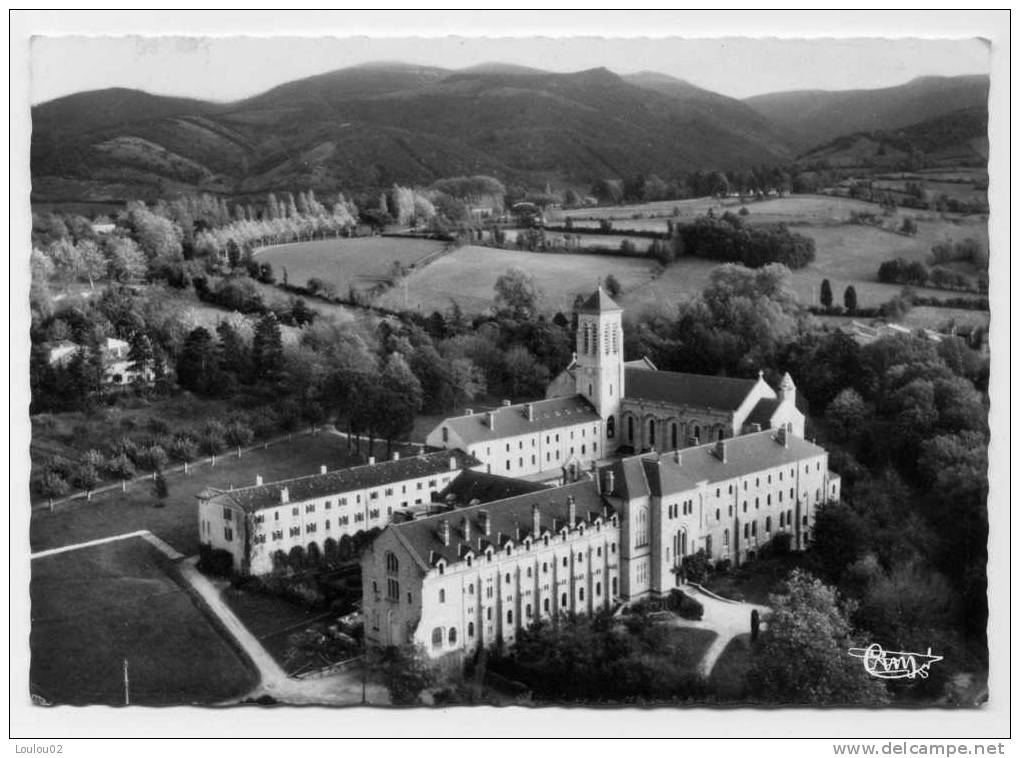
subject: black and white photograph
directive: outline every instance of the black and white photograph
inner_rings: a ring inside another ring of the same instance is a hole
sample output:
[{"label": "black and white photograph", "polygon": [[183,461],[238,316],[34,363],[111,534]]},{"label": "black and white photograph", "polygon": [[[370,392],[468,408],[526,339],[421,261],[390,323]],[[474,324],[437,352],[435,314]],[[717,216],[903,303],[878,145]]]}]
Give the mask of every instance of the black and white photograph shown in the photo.
[{"label": "black and white photograph", "polygon": [[532,713],[555,734],[555,711],[612,721],[633,710],[697,737],[697,720],[769,713],[786,737],[814,718],[876,719],[892,713],[957,724],[1009,703],[1009,647],[990,645],[989,616],[1009,614],[1009,573],[990,581],[990,560],[1008,563],[1008,503],[1008,199],[1009,126],[994,102],[996,56],[1009,55],[1009,12],[985,12],[1005,24],[1004,40],[968,33],[923,33],[922,11],[891,16],[885,35],[691,34],[680,11],[654,36],[599,34],[571,34],[569,11],[548,20],[558,36],[518,35],[353,34],[326,13],[320,27],[248,33],[243,12],[213,33],[154,29],[134,34],[83,13],[81,33],[33,30],[22,61],[25,129],[22,177],[12,172],[11,284],[12,484],[12,588],[26,633],[10,644],[26,671],[10,690],[30,721],[164,715],[165,736],[188,729],[179,706],[212,719],[369,716],[382,736],[405,718],[513,718],[520,738]]}]

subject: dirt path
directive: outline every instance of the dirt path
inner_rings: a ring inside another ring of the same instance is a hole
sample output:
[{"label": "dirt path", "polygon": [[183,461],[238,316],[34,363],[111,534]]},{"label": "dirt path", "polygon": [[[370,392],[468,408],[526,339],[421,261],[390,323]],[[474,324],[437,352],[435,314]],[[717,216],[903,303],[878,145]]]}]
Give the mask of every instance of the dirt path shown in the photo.
[{"label": "dirt path", "polygon": [[[37,552],[30,555],[31,560],[99,545],[105,544],[116,541],[137,537],[147,538],[146,536],[159,540],[146,530],[138,530],[140,531],[131,532],[61,547]],[[168,548],[170,547],[160,540],[158,541]]]}]

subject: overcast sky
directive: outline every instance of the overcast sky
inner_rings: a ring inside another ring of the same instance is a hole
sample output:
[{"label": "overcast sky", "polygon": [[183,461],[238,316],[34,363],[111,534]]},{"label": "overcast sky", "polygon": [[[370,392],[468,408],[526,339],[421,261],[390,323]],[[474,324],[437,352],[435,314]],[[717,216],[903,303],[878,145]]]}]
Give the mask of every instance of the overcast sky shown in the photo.
[{"label": "overcast sky", "polygon": [[892,86],[923,75],[955,75],[988,72],[988,45],[977,39],[845,39],[799,40],[737,38],[721,39],[672,39],[538,38],[522,39],[321,37],[36,37],[31,46],[31,99],[34,104],[75,92],[112,87],[131,87],[159,94],[228,101],[250,96],[284,82],[368,61],[398,61],[452,68],[499,60],[555,71],[573,71],[602,66],[618,73],[652,70],[676,76],[704,88],[735,97],[795,89],[847,89]]}]

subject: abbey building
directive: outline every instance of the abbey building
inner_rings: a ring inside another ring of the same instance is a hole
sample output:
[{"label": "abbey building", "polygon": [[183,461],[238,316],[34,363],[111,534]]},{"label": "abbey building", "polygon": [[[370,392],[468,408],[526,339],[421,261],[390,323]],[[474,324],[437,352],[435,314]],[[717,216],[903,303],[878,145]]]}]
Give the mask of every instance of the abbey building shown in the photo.
[{"label": "abbey building", "polygon": [[[666,593],[683,584],[683,559],[702,551],[710,560],[747,561],[775,539],[797,551],[809,545],[817,507],[840,496],[840,478],[828,469],[828,452],[803,438],[805,416],[798,408],[794,382],[785,374],[777,391],[765,382],[658,371],[649,361],[623,361],[622,309],[600,288],[580,308],[575,360],[550,386],[547,399],[446,419],[428,436],[428,445],[461,449],[482,464],[460,474],[440,496],[446,510],[390,524],[363,554],[362,569],[366,640],[381,645],[419,644],[433,657],[496,642],[512,643],[521,628],[562,613],[589,613],[625,601]],[[511,492],[506,478],[528,479],[531,487]],[[464,503],[451,492],[470,489],[472,499]],[[494,486],[480,484],[488,476]]]}]

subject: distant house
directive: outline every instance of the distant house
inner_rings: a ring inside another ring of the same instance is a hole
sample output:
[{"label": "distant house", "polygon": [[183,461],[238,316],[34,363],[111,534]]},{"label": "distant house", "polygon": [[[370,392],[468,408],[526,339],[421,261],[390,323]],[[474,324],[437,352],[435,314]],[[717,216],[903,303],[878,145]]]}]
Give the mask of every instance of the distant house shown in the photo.
[{"label": "distant house", "polygon": [[111,222],[106,222],[104,223],[92,223],[91,227],[94,233],[98,235],[113,233],[116,228],[116,224]]},{"label": "distant house", "polygon": [[[130,345],[126,340],[109,337],[101,345],[102,356],[104,368],[104,379],[108,384],[125,385],[139,382],[150,383],[155,379],[154,369],[150,364],[141,371],[135,370],[129,357]],[[49,344],[49,362],[51,366],[66,366],[82,348],[79,344],[66,340]]]},{"label": "distant house", "polygon": [[[843,333],[851,337],[860,345],[866,345],[884,337],[902,335],[909,335],[914,333],[908,328],[899,325],[882,322],[877,322],[869,325],[855,320],[842,328]],[[948,336],[929,329],[921,329],[916,333],[932,342],[940,343]]]}]

